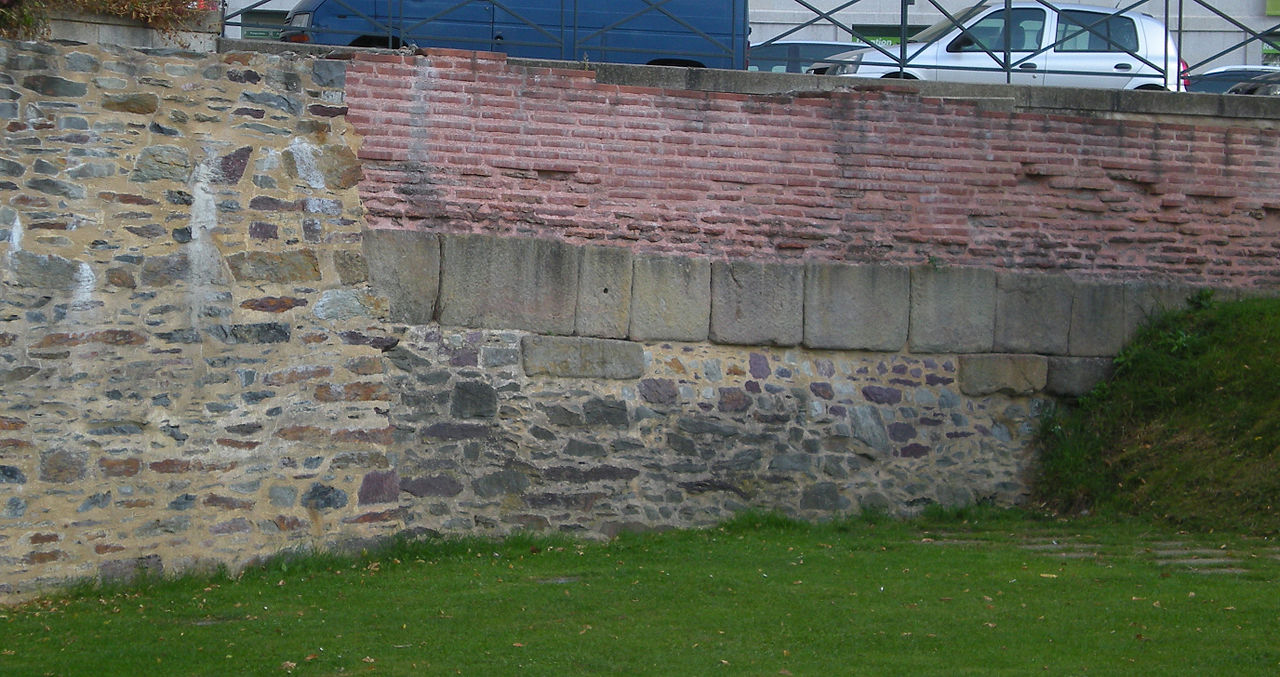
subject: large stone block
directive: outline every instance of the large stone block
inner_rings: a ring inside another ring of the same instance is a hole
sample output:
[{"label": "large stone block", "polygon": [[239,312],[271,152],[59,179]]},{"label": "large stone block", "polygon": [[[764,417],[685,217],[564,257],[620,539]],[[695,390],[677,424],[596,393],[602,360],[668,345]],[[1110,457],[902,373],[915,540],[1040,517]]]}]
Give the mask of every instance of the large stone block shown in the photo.
[{"label": "large stone block", "polygon": [[440,242],[436,234],[398,230],[364,230],[363,235],[363,246],[370,282],[377,293],[388,298],[390,305],[390,320],[407,324],[427,324],[433,321],[440,285]]},{"label": "large stone block", "polygon": [[1178,283],[1134,281],[1125,283],[1125,341],[1131,340],[1137,331],[1165,312],[1186,308],[1190,297],[1196,292],[1195,288],[1185,284]]},{"label": "large stone block", "polygon": [[1027,395],[1042,391],[1046,386],[1049,358],[1039,355],[987,354],[974,355],[963,355],[959,357],[959,383],[962,392],[973,397],[997,393],[1013,395]]},{"label": "large stone block", "polygon": [[638,256],[634,261],[630,328],[629,335],[634,340],[704,341],[708,339],[711,307],[711,266],[709,261],[698,259],[655,256]]},{"label": "large stone block", "polygon": [[804,268],[798,265],[740,262],[714,262],[711,274],[711,308],[709,338],[714,342],[728,344],[794,346],[803,340]]},{"label": "large stone block", "polygon": [[1063,355],[1068,351],[1068,330],[1070,326],[1074,284],[1069,278],[1063,275],[998,274],[997,281],[995,336],[993,350],[1000,352]]},{"label": "large stone block", "polygon": [[441,324],[466,327],[522,329],[545,334],[568,335],[574,332],[578,287],[579,250],[560,241],[523,238],[507,238],[477,235],[443,235],[442,277],[438,317]]},{"label": "large stone block", "polygon": [[1068,338],[1069,344],[1068,355],[1079,357],[1096,357],[1113,356],[1119,353],[1124,346],[1127,339],[1125,292],[1123,285],[1115,283],[1090,282],[1076,284]]},{"label": "large stone block", "polygon": [[815,263],[806,267],[804,314],[804,345],[814,349],[859,350],[895,352],[901,350],[907,339],[909,323],[910,293],[910,271],[907,267],[870,265],[863,266]]},{"label": "large stone block", "polygon": [[527,335],[522,340],[524,370],[527,375],[569,378],[631,379],[640,377],[644,372],[644,349],[640,344],[627,341],[570,337]]},{"label": "large stone block", "polygon": [[605,338],[626,338],[629,330],[632,287],[633,259],[631,251],[623,248],[590,246],[582,249],[576,322],[576,333],[581,336],[589,336]]},{"label": "large stone block", "polygon": [[1114,361],[1109,358],[1050,357],[1045,391],[1054,396],[1080,397],[1091,391],[1095,386],[1109,378],[1114,371]]},{"label": "large stone block", "polygon": [[996,276],[995,271],[972,268],[938,268],[923,266],[911,270],[911,299],[909,341],[910,351],[918,353],[977,353],[990,351],[994,344]]}]

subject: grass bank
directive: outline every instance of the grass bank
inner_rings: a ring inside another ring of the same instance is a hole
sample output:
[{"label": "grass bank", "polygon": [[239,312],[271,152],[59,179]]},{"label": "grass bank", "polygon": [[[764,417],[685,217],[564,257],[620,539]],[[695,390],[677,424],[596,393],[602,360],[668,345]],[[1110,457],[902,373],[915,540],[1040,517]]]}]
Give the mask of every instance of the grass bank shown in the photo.
[{"label": "grass bank", "polygon": [[0,673],[31,675],[181,675],[486,674],[803,675],[807,674],[1018,675],[1041,672],[1102,675],[1273,674],[1280,669],[1280,647],[1273,636],[1280,610],[1274,591],[1280,576],[1280,552],[1270,540],[1238,536],[1216,539],[1151,528],[1137,521],[1061,521],[975,509],[903,523],[864,518],[822,525],[802,525],[772,516],[748,515],[715,529],[624,536],[608,544],[517,538],[501,542],[428,540],[353,559],[317,557],[277,561],[231,578],[154,581],[119,590],[92,590],[0,611]]},{"label": "grass bank", "polygon": [[1162,519],[1186,529],[1244,531],[1257,534],[1280,535],[1280,298],[1216,303],[1208,293],[1191,298],[1188,309],[1164,315],[1145,328],[1117,359],[1116,375],[1072,408],[1045,422],[1042,474],[1036,492],[1049,507],[1066,512],[1111,511]]}]

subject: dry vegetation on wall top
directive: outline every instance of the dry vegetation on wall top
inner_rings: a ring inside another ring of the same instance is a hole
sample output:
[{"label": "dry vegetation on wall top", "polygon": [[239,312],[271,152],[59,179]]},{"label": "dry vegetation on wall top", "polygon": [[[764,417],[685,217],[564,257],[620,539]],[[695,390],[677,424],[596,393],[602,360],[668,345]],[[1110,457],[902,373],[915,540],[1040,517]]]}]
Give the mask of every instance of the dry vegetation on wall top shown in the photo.
[{"label": "dry vegetation on wall top", "polygon": [[209,11],[209,0],[0,0],[0,37],[15,39],[32,39],[46,36],[51,16],[58,13],[73,15],[106,15],[136,20],[162,33],[176,32],[192,24],[196,18]]}]

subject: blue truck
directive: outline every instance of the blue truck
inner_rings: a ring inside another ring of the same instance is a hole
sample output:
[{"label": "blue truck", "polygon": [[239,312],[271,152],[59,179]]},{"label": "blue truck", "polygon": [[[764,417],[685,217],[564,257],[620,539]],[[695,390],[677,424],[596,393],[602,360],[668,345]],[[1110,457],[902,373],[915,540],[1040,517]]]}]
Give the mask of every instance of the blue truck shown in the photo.
[{"label": "blue truck", "polygon": [[502,52],[514,57],[595,62],[745,69],[748,45],[748,0],[302,0],[288,15],[280,39],[292,43],[392,48],[414,46]]}]

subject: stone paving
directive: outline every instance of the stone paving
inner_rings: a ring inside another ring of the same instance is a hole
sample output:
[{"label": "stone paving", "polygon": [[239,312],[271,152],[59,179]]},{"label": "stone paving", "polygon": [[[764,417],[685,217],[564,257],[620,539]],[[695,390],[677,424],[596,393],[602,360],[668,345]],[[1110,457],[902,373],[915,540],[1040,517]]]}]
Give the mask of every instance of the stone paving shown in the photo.
[{"label": "stone paving", "polygon": [[[1225,546],[1213,548],[1188,541],[1165,541],[1139,542],[1128,546],[1106,545],[1090,540],[1079,540],[1073,537],[1032,536],[1020,547],[1027,551],[1064,559],[1087,559],[1100,560],[1111,555],[1135,553],[1152,561],[1159,567],[1207,575],[1245,575],[1254,569],[1250,562],[1262,558],[1280,562],[1280,546],[1259,548],[1246,551]],[[947,535],[930,541],[943,546],[966,546],[981,545],[983,541]]]}]

